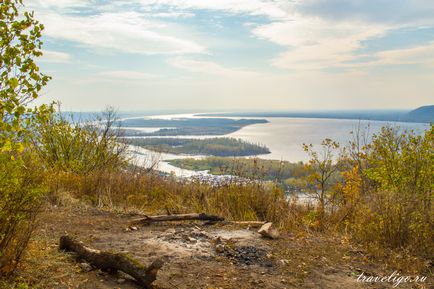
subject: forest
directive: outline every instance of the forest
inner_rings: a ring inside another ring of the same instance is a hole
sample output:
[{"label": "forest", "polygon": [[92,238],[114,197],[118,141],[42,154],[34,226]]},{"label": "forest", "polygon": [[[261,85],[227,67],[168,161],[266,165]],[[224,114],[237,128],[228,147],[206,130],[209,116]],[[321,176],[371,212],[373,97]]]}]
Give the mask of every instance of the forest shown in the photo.
[{"label": "forest", "polygon": [[123,138],[122,141],[129,144],[145,148],[154,151],[164,153],[177,154],[200,155],[223,156],[251,156],[271,153],[267,147],[246,142],[239,139],[229,138],[218,138],[196,139],[172,138]]}]

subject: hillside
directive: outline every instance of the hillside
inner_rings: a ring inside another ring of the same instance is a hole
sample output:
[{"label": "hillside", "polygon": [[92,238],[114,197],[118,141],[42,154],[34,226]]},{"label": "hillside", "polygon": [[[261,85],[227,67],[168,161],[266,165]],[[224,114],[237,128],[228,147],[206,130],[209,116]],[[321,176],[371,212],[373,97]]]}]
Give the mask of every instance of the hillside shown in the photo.
[{"label": "hillside", "polygon": [[406,121],[413,121],[422,122],[433,123],[434,121],[434,105],[429,105],[425,106],[422,106],[409,112],[405,117]]},{"label": "hillside", "polygon": [[350,110],[328,111],[286,111],[264,112],[236,112],[213,114],[202,114],[202,116],[238,117],[254,117],[258,118],[273,117],[300,118],[312,118],[335,119],[355,119],[359,120],[382,121],[412,122],[425,123],[429,123],[434,122],[434,105],[426,105],[428,106],[423,106],[410,111],[408,110]]}]

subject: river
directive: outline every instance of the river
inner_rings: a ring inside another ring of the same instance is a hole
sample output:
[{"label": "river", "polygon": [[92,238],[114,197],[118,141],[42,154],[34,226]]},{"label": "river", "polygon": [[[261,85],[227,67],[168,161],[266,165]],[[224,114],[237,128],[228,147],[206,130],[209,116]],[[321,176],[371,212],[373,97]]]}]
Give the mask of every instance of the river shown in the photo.
[{"label": "river", "polygon": [[[338,142],[342,145],[347,145],[352,138],[351,131],[355,131],[359,127],[363,130],[365,130],[371,135],[380,131],[382,127],[388,125],[400,130],[411,129],[419,133],[429,128],[429,124],[421,123],[413,123],[357,120],[335,119],[301,118],[282,118],[264,117],[269,123],[249,125],[233,133],[219,137],[228,137],[239,138],[249,142],[261,144],[267,146],[272,153],[264,155],[259,155],[258,158],[281,160],[293,162],[303,161],[307,161],[307,156],[302,147],[303,143],[315,145],[313,147],[319,147],[323,139],[330,138]],[[202,158],[205,156],[194,156],[163,154],[158,154],[142,148],[133,147],[132,150],[137,157],[142,162],[151,162],[159,159],[158,170],[168,173],[172,172],[176,175],[182,177],[188,177],[198,175],[206,175],[207,171],[196,172],[180,169],[170,165],[166,161],[172,159],[186,158],[189,157]],[[199,115],[185,115],[153,116],[153,118],[159,118],[202,117]],[[215,137],[217,136],[182,136],[186,138],[202,138]]]}]

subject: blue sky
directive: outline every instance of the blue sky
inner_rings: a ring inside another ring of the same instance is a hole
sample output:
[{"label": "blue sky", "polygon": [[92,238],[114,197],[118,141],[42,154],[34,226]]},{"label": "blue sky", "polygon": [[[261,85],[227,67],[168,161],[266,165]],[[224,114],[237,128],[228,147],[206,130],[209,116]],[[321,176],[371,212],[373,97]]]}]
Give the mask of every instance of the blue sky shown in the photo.
[{"label": "blue sky", "polygon": [[60,100],[65,110],[99,110],[109,105],[125,110],[165,110],[182,109],[219,111],[224,110],[264,110],[410,108],[434,103],[434,1],[426,0],[297,0],[291,1],[267,0],[27,0],[26,5],[46,27],[44,38],[44,55],[40,62],[43,70],[53,78],[40,101]]}]

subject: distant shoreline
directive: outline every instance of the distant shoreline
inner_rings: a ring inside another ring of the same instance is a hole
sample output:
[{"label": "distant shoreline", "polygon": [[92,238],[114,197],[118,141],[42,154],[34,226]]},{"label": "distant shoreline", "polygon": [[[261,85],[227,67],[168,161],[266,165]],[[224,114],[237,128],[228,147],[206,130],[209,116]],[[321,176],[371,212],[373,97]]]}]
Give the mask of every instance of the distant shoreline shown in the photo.
[{"label": "distant shoreline", "polygon": [[392,112],[388,111],[375,113],[369,112],[347,112],[261,112],[219,113],[204,113],[196,114],[197,116],[206,117],[244,117],[267,118],[301,118],[324,119],[350,120],[371,121],[398,122],[427,124],[434,122],[434,119],[431,120],[427,119],[407,118],[409,111]]}]

